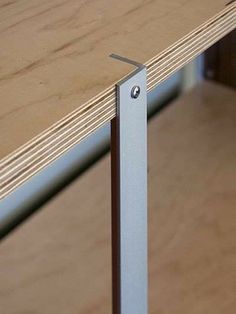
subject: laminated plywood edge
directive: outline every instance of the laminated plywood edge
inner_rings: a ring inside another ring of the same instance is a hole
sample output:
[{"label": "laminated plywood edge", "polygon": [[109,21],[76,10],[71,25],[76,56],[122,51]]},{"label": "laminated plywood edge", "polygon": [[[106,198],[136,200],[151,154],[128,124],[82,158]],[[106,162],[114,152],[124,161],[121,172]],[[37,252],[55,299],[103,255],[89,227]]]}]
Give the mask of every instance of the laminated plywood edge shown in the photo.
[{"label": "laminated plywood edge", "polygon": [[[116,101],[115,84],[114,84],[92,99],[84,104],[21,147],[1,160],[0,165],[0,199],[5,197],[32,176],[45,167],[87,136],[104,124],[116,116]],[[232,3],[219,13],[191,32],[186,36],[180,39],[161,53],[146,62],[147,70],[147,82],[149,91],[206,49],[230,32],[235,28],[236,20],[236,4]]]}]

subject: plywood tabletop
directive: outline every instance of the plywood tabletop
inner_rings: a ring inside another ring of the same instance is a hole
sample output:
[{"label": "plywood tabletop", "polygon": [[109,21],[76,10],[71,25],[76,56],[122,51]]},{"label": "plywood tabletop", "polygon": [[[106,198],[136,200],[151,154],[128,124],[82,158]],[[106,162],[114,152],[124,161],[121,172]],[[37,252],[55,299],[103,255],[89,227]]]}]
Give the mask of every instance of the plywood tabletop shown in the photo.
[{"label": "plywood tabletop", "polygon": [[0,0],[0,127],[0,199],[7,195],[34,174],[54,160],[97,128],[114,117],[116,113],[115,83],[133,70],[131,66],[109,58],[112,52],[146,64],[148,68],[148,86],[149,90],[223,36],[235,28],[235,3],[225,0],[178,0],[170,1],[162,0],[116,1],[100,0],[84,1],[80,0],[20,1]]},{"label": "plywood tabletop", "polygon": [[[205,83],[197,88],[165,110],[149,123],[149,275],[150,279],[149,294],[150,314],[203,314],[234,314],[236,306],[235,293],[236,275],[235,271],[236,255],[235,239],[236,235],[236,145],[235,141],[236,123],[235,91],[216,85]],[[110,223],[111,219],[110,190],[110,162],[107,156],[71,185],[0,244],[0,312],[4,314],[36,313],[65,314],[98,314],[111,313],[111,244]]]}]

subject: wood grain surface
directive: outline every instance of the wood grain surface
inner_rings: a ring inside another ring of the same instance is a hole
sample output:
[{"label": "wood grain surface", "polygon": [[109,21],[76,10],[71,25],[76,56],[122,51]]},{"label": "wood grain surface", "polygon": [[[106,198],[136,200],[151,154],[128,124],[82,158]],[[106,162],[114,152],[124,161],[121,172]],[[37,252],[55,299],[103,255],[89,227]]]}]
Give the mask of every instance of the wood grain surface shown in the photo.
[{"label": "wood grain surface", "polygon": [[[150,280],[149,293],[150,314],[234,314],[236,306],[235,292],[236,288],[236,184],[236,122],[235,91],[210,83],[204,83],[166,109],[149,123],[149,276]],[[5,314],[65,314],[111,314],[111,238],[110,225],[111,215],[110,192],[110,162],[108,156],[95,165],[86,173],[0,243],[0,313]]]},{"label": "wood grain surface", "polygon": [[131,66],[109,58],[112,52],[146,64],[148,69],[148,89],[151,89],[208,47],[235,28],[235,3],[229,3],[225,0],[175,0],[171,1],[161,0],[136,0],[123,1],[91,0],[11,1],[0,0],[0,117],[0,199],[6,196],[17,187],[103,124],[113,118],[116,113],[115,83],[133,70]]}]

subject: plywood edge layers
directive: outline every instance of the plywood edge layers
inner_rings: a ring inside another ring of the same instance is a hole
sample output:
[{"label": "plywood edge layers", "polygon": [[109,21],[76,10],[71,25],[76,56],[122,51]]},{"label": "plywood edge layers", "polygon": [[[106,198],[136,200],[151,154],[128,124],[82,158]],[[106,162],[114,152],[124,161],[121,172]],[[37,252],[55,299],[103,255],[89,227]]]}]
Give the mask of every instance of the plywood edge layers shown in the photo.
[{"label": "plywood edge layers", "polygon": [[[1,160],[0,165],[0,199],[5,197],[32,176],[38,172],[82,140],[101,126],[116,116],[116,105],[115,84],[114,84],[92,99],[84,104],[18,149]],[[158,55],[146,62],[147,70],[147,82],[149,91],[206,49],[235,28],[236,13],[235,10],[236,5],[232,4],[184,37]]]}]

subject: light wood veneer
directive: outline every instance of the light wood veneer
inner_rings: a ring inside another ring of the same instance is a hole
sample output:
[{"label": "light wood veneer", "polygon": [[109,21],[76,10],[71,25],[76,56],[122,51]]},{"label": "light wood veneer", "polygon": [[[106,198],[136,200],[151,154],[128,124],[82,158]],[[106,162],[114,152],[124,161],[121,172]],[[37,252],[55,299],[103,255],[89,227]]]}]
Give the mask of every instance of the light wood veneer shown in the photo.
[{"label": "light wood veneer", "polygon": [[115,83],[133,70],[129,65],[110,59],[109,54],[114,53],[136,60],[147,65],[148,73],[148,89],[151,89],[208,47],[235,28],[235,2],[224,0],[176,0],[172,1],[160,0],[119,1],[97,0],[84,1],[80,0],[20,1],[0,0],[0,40],[1,44],[0,55],[0,199],[6,196],[32,176],[106,122],[112,119],[116,114]]}]

